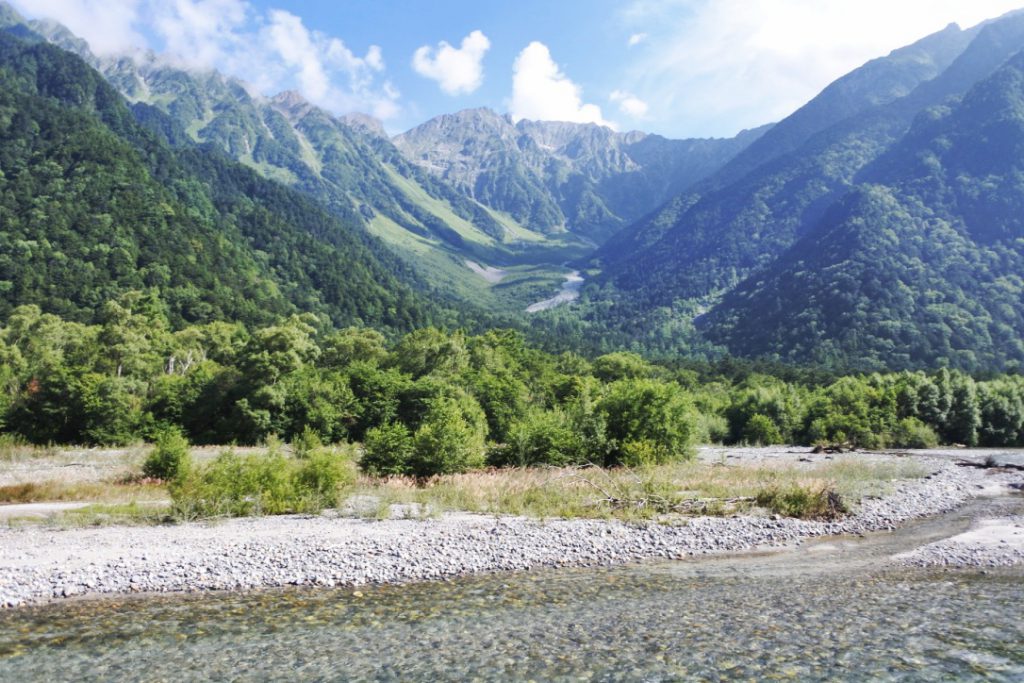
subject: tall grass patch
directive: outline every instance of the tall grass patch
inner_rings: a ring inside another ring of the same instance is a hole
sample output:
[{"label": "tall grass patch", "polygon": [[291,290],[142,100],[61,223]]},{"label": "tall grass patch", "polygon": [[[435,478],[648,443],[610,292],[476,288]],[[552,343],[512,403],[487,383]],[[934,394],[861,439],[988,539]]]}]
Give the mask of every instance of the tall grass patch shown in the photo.
[{"label": "tall grass patch", "polygon": [[337,506],[343,494],[356,480],[356,468],[347,450],[319,447],[300,460],[285,457],[278,449],[271,449],[265,454],[240,455],[232,450],[225,451],[209,463],[186,472],[172,483],[170,488],[175,516],[185,519],[320,512],[324,509]]}]

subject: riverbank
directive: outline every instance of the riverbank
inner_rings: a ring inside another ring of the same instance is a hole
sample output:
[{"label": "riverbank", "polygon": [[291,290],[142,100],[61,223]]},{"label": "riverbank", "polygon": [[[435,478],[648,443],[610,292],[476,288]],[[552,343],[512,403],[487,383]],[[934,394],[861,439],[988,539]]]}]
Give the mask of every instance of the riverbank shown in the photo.
[{"label": "riverbank", "polygon": [[482,572],[517,571],[548,567],[588,567],[776,547],[819,536],[889,530],[906,521],[952,510],[977,494],[1020,483],[1021,473],[958,467],[951,459],[917,458],[932,471],[924,478],[899,483],[885,496],[862,500],[855,513],[837,521],[823,522],[786,519],[775,516],[682,517],[672,524],[585,520],[548,520],[449,513],[438,518],[365,520],[334,515],[266,517],[147,527],[56,528],[34,525],[0,528],[0,605],[10,607],[81,595],[250,589],[291,585],[342,586],[434,580]]}]

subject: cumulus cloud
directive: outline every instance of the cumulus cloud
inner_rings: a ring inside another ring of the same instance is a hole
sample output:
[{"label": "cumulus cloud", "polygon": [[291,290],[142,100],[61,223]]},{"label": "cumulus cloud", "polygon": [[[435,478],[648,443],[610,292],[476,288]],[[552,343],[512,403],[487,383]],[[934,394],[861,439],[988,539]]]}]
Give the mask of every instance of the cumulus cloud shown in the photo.
[{"label": "cumulus cloud", "polygon": [[[168,60],[187,66],[218,70],[251,83],[258,92],[269,94],[296,88],[312,102],[336,112],[364,111],[384,120],[399,114],[399,92],[385,76],[385,64],[380,46],[371,45],[362,57],[355,53],[339,38],[309,29],[298,15],[282,10],[259,11],[247,0],[13,0],[28,17],[53,17],[87,40],[99,54],[149,47],[165,53]],[[150,44],[142,33],[145,26],[155,40]]]},{"label": "cumulus cloud", "polygon": [[637,32],[639,33],[634,33],[629,36],[627,43],[629,47],[635,46],[643,42],[648,39],[648,34],[644,32]]},{"label": "cumulus cloud", "polygon": [[628,92],[620,90],[614,90],[609,97],[611,101],[617,103],[621,112],[635,118],[642,118],[646,116],[649,110],[648,104],[634,95]]},{"label": "cumulus cloud", "polygon": [[144,44],[144,39],[137,29],[143,0],[12,0],[16,9],[31,18],[54,18],[61,22],[74,33],[88,42],[93,52],[100,54],[123,52]]},{"label": "cumulus cloud", "polygon": [[565,75],[554,61],[547,46],[535,40],[520,52],[513,65],[513,89],[510,112],[514,120],[522,119],[564,121],[582,123],[594,123],[615,129],[617,125],[604,119],[600,107],[582,102],[582,89]]},{"label": "cumulus cloud", "polygon": [[474,30],[462,40],[460,48],[456,48],[444,41],[440,42],[436,50],[428,46],[419,47],[413,55],[412,66],[417,73],[427,78],[437,81],[444,92],[450,95],[466,94],[474,92],[483,83],[483,72],[482,61],[491,44],[485,34],[478,30]]},{"label": "cumulus cloud", "polygon": [[174,0],[154,6],[151,25],[156,33],[162,38],[166,51],[193,65],[211,69],[222,62],[241,47],[239,33],[246,21],[249,9],[247,4],[241,0]]},{"label": "cumulus cloud", "polygon": [[633,0],[621,10],[619,18],[628,30],[647,33],[643,55],[632,62],[623,75],[659,111],[671,111],[676,119],[691,122],[694,134],[732,134],[737,130],[784,117],[810,99],[833,80],[873,58],[913,42],[955,21],[965,28],[1020,6],[1021,0],[870,0]]}]

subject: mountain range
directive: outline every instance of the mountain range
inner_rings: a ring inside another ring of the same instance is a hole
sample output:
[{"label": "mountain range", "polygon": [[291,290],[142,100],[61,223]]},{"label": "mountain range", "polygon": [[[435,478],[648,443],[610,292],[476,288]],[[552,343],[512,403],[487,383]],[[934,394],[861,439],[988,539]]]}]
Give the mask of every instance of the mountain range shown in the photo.
[{"label": "mountain range", "polygon": [[[955,25],[854,69],[784,120],[725,139],[674,140],[595,125],[518,120],[481,108],[443,115],[392,138],[375,119],[361,115],[335,116],[291,92],[263,98],[232,77],[189,69],[154,54],[98,58],[85,43],[53,21],[25,21],[0,3],[0,75],[4,80],[0,190],[5,258],[0,261],[0,314],[26,302],[82,321],[99,314],[102,302],[130,290],[157,290],[177,321],[252,320],[307,311],[335,324],[363,324],[398,330],[429,324],[491,325],[495,314],[565,348],[632,349],[652,354],[735,355],[858,369],[949,366],[972,370],[1012,367],[1024,360],[1024,156],[1024,14],[1013,13],[965,30]],[[572,267],[587,275],[580,302],[527,316],[526,305],[553,294]]]},{"label": "mountain range", "polygon": [[[996,280],[1013,290],[1022,273],[1015,255],[1022,233],[1013,213],[1020,189],[1010,180],[1020,170],[1015,160],[976,153],[996,128],[1002,143],[1015,149],[1015,115],[993,92],[1012,102],[1015,62],[1024,45],[1024,14],[1014,13],[966,31],[952,26],[850,73],[768,132],[713,175],[617,235],[596,252],[589,265],[600,269],[589,286],[592,325],[644,335],[665,350],[679,350],[679,339],[718,342],[734,354],[856,367],[911,366],[946,363],[962,367],[995,366],[1022,359],[1019,345],[1021,301],[993,296],[983,283]],[[866,199],[888,193],[910,199],[901,187],[931,185],[964,192],[968,176],[948,177],[965,163],[969,156],[977,193],[987,180],[999,187],[971,210],[965,196],[952,199],[935,190],[914,200],[954,228],[957,237],[927,231],[921,213],[890,206],[891,212]],[[953,138],[924,139],[923,132],[952,116],[980,147],[964,143],[938,153]],[[975,265],[954,282],[940,274],[946,250],[956,250]],[[913,301],[890,306],[887,296],[899,291],[914,293]],[[869,237],[863,230],[882,231],[887,223],[898,238]],[[816,288],[841,292],[841,302],[807,288],[813,278]],[[854,265],[859,262],[888,284],[873,288],[871,276]],[[922,278],[922,268],[933,271],[934,283]],[[996,232],[987,222],[996,221],[1003,227]],[[667,328],[676,334],[655,336]]]},{"label": "mountain range", "polygon": [[[472,110],[438,118],[391,140],[380,122],[364,115],[334,116],[291,91],[269,98],[252,94],[244,83],[212,71],[190,70],[155,54],[96,57],[87,44],[53,21],[29,21],[26,26],[54,44],[75,53],[100,72],[135,107],[151,106],[171,117],[178,134],[171,139],[183,144],[209,144],[265,176],[307,193],[378,238],[423,277],[463,301],[519,311],[541,293],[556,287],[565,271],[559,264],[585,255],[615,231],[720,167],[758,135],[756,131],[728,140],[671,140],[641,133],[617,134],[602,126],[523,121],[517,126],[489,110]],[[506,272],[500,283],[479,273]]]}]

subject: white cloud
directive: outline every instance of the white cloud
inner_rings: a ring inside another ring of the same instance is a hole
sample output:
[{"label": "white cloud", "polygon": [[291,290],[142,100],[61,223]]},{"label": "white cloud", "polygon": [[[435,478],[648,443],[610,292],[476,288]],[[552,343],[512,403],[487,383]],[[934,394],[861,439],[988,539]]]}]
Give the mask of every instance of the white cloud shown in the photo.
[{"label": "white cloud", "polygon": [[474,30],[462,40],[460,48],[456,48],[444,41],[440,42],[436,50],[428,46],[419,47],[413,55],[412,66],[417,73],[427,78],[437,81],[444,92],[450,95],[468,94],[479,88],[483,81],[483,72],[482,61],[491,44],[485,34],[478,30]]},{"label": "white cloud", "polygon": [[647,40],[648,34],[644,32],[637,32],[639,33],[634,33],[629,36],[627,43],[629,47],[635,46]]},{"label": "white cloud", "polygon": [[144,44],[144,39],[135,27],[143,0],[12,0],[12,5],[29,18],[56,18],[74,33],[88,42],[92,51],[98,54],[105,54],[126,51]]},{"label": "white cloud", "polygon": [[241,0],[174,0],[157,5],[153,11],[152,24],[154,31],[163,39],[166,51],[195,66],[213,68],[242,46],[237,35],[247,18],[249,6]]},{"label": "white cloud", "polygon": [[[164,52],[169,60],[188,66],[217,70],[251,83],[258,92],[269,94],[296,88],[310,101],[340,114],[359,110],[387,120],[399,114],[399,92],[384,75],[385,65],[380,46],[370,45],[363,57],[356,55],[341,39],[308,29],[299,16],[283,10],[258,11],[249,0],[13,0],[28,17],[53,17],[87,40],[94,51],[102,54],[149,47]],[[146,28],[156,40],[150,45],[141,29]]]},{"label": "white cloud", "polygon": [[559,67],[553,60],[547,46],[535,40],[525,47],[515,60],[513,68],[513,91],[510,110],[513,119],[548,120],[599,124],[615,129],[617,125],[604,119],[600,107],[594,104],[583,103],[581,88],[562,73]]},{"label": "white cloud", "polygon": [[305,27],[299,17],[283,10],[272,10],[269,14],[270,22],[265,32],[269,40],[269,44],[281,58],[286,66],[297,69],[302,91],[313,101],[322,101],[327,95],[330,85],[323,59],[328,56],[314,44],[311,34]]},{"label": "white cloud", "polygon": [[611,101],[617,103],[621,112],[635,118],[642,118],[646,116],[649,110],[648,104],[634,95],[628,92],[620,90],[614,90],[609,97]]},{"label": "white cloud", "polygon": [[848,0],[633,0],[619,15],[627,30],[649,33],[643,53],[620,75],[658,111],[672,112],[676,120],[690,122],[690,133],[732,134],[737,130],[784,117],[806,102],[832,81],[867,61],[957,22],[964,28],[1019,7],[1023,0],[862,0],[853,3]]}]

